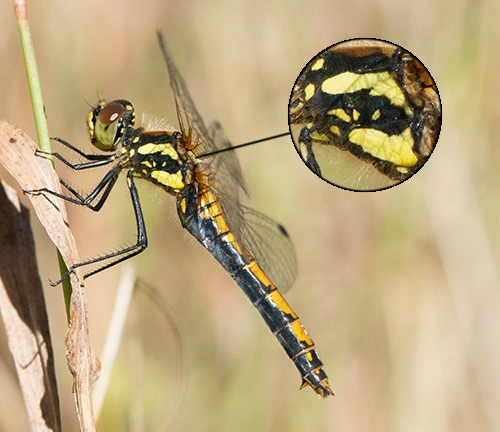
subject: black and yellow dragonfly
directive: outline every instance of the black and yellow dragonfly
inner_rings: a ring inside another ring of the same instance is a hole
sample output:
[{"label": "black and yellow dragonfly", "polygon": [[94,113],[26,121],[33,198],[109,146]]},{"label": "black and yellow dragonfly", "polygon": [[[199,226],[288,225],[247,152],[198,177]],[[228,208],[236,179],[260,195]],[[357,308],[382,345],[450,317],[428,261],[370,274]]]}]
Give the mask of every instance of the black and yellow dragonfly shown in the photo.
[{"label": "black and yellow dragonfly", "polygon": [[[420,170],[429,158],[437,143],[441,125],[441,105],[436,85],[428,70],[417,58],[403,48],[389,42],[372,39],[355,39],[336,44],[322,51],[309,62],[298,77],[291,95],[289,107],[289,124],[298,133],[292,133],[296,148],[306,165],[320,177],[329,182],[353,190],[376,190],[386,188],[404,181]],[[373,174],[380,179],[360,179],[360,173],[370,172],[370,164],[375,170]],[[344,167],[335,163],[344,158],[352,168]],[[350,153],[352,157],[343,157],[342,153]]]},{"label": "black and yellow dragonfly", "polygon": [[238,160],[234,151],[226,151],[231,145],[218,122],[207,128],[195,107],[184,82],[166,49],[162,35],[158,33],[161,50],[168,69],[176,104],[180,130],[150,131],[134,127],[135,113],[133,105],[126,100],[100,101],[89,113],[88,124],[91,141],[96,148],[109,154],[86,154],[62,139],[57,140],[86,159],[86,163],[72,164],[58,153],[52,154],[71,168],[81,170],[110,164],[112,167],[89,195],[84,197],[65,182],[60,180],[73,196],[64,196],[44,188],[36,192],[56,195],[68,201],[99,211],[109,195],[121,171],[125,170],[137,225],[137,243],[112,253],[76,264],[69,270],[85,265],[99,263],[104,264],[84,276],[87,277],[138,254],[147,247],[146,228],[135,183],[136,178],[147,180],[176,197],[178,214],[182,225],[211,253],[238,284],[256,308],[298,369],[302,377],[302,388],[309,385],[321,396],[333,395],[328,379],[314,345],[295,313],[275,285],[290,286],[295,278],[296,266],[293,247],[286,231],[281,225],[240,203],[239,193],[245,190]]}]

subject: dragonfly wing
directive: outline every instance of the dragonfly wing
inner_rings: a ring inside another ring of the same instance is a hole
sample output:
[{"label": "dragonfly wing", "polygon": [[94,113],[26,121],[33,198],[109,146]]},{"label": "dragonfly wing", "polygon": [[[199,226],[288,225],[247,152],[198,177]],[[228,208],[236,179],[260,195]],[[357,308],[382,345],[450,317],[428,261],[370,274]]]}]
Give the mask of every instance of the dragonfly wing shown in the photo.
[{"label": "dragonfly wing", "polygon": [[160,44],[160,48],[169,73],[171,86],[173,90],[179,124],[181,130],[188,148],[198,155],[212,152],[218,149],[215,143],[211,138],[208,130],[202,118],[198,112],[195,106],[185,83],[165,45],[162,34],[158,31],[158,37]]},{"label": "dragonfly wing", "polygon": [[297,276],[297,261],[294,247],[289,235],[285,228],[279,223],[257,211],[242,205],[244,217],[244,222],[242,226],[242,238],[245,246],[261,266],[271,281],[284,293],[293,286]]},{"label": "dragonfly wing", "polygon": [[[186,145],[195,155],[199,156],[232,146],[227,138],[219,122],[214,122],[208,130],[195,106],[185,83],[170,55],[163,40],[162,33],[158,33],[161,51],[167,66],[174,95],[179,123]],[[229,222],[234,235],[240,241],[240,234],[243,218],[242,210],[240,206],[240,197],[241,189],[245,190],[244,183],[236,153],[232,151],[228,151],[216,155],[200,158],[199,170],[208,172],[209,186],[217,196]]]}]

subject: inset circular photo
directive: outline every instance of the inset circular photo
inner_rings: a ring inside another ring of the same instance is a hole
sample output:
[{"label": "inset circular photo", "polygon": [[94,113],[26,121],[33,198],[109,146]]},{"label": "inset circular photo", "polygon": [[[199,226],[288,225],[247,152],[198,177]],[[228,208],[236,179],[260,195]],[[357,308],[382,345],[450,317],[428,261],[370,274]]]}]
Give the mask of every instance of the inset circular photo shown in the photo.
[{"label": "inset circular photo", "polygon": [[356,191],[376,191],[392,187],[410,178],[421,169],[435,148],[441,127],[441,105],[437,87],[428,70],[415,56],[403,48],[392,43],[375,39],[353,39],[336,44],[322,51],[307,64],[298,77],[293,88],[289,104],[289,126],[295,148],[309,169],[326,181],[341,188]]}]

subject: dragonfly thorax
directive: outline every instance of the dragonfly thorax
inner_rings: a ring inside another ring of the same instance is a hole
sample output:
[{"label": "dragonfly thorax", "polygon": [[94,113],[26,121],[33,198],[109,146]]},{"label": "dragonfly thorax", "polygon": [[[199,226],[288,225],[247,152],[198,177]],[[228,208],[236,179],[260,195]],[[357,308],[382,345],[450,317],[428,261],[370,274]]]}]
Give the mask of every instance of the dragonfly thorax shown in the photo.
[{"label": "dragonfly thorax", "polygon": [[187,183],[186,176],[188,171],[184,153],[179,151],[179,145],[180,133],[175,131],[148,131],[146,132],[141,129],[135,129],[133,138],[128,142],[122,141],[123,146],[122,150],[124,154],[128,155],[128,162],[125,166],[131,167],[135,176],[140,177],[164,188],[167,192],[175,194],[182,190]]}]

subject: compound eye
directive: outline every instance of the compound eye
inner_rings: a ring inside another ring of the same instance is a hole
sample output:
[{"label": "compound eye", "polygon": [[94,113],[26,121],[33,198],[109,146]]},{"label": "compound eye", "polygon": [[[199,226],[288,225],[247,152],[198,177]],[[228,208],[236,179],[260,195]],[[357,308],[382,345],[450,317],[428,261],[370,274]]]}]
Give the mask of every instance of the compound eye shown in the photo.
[{"label": "compound eye", "polygon": [[123,133],[122,122],[122,117],[125,110],[124,106],[117,102],[111,102],[103,107],[99,106],[93,113],[93,127],[91,127],[91,136],[93,145],[99,149],[105,151],[112,151],[119,142]]},{"label": "compound eye", "polygon": [[103,125],[108,126],[112,124],[117,122],[121,117],[124,111],[123,106],[117,103],[111,103],[102,109],[99,113],[97,117],[97,121]]}]

